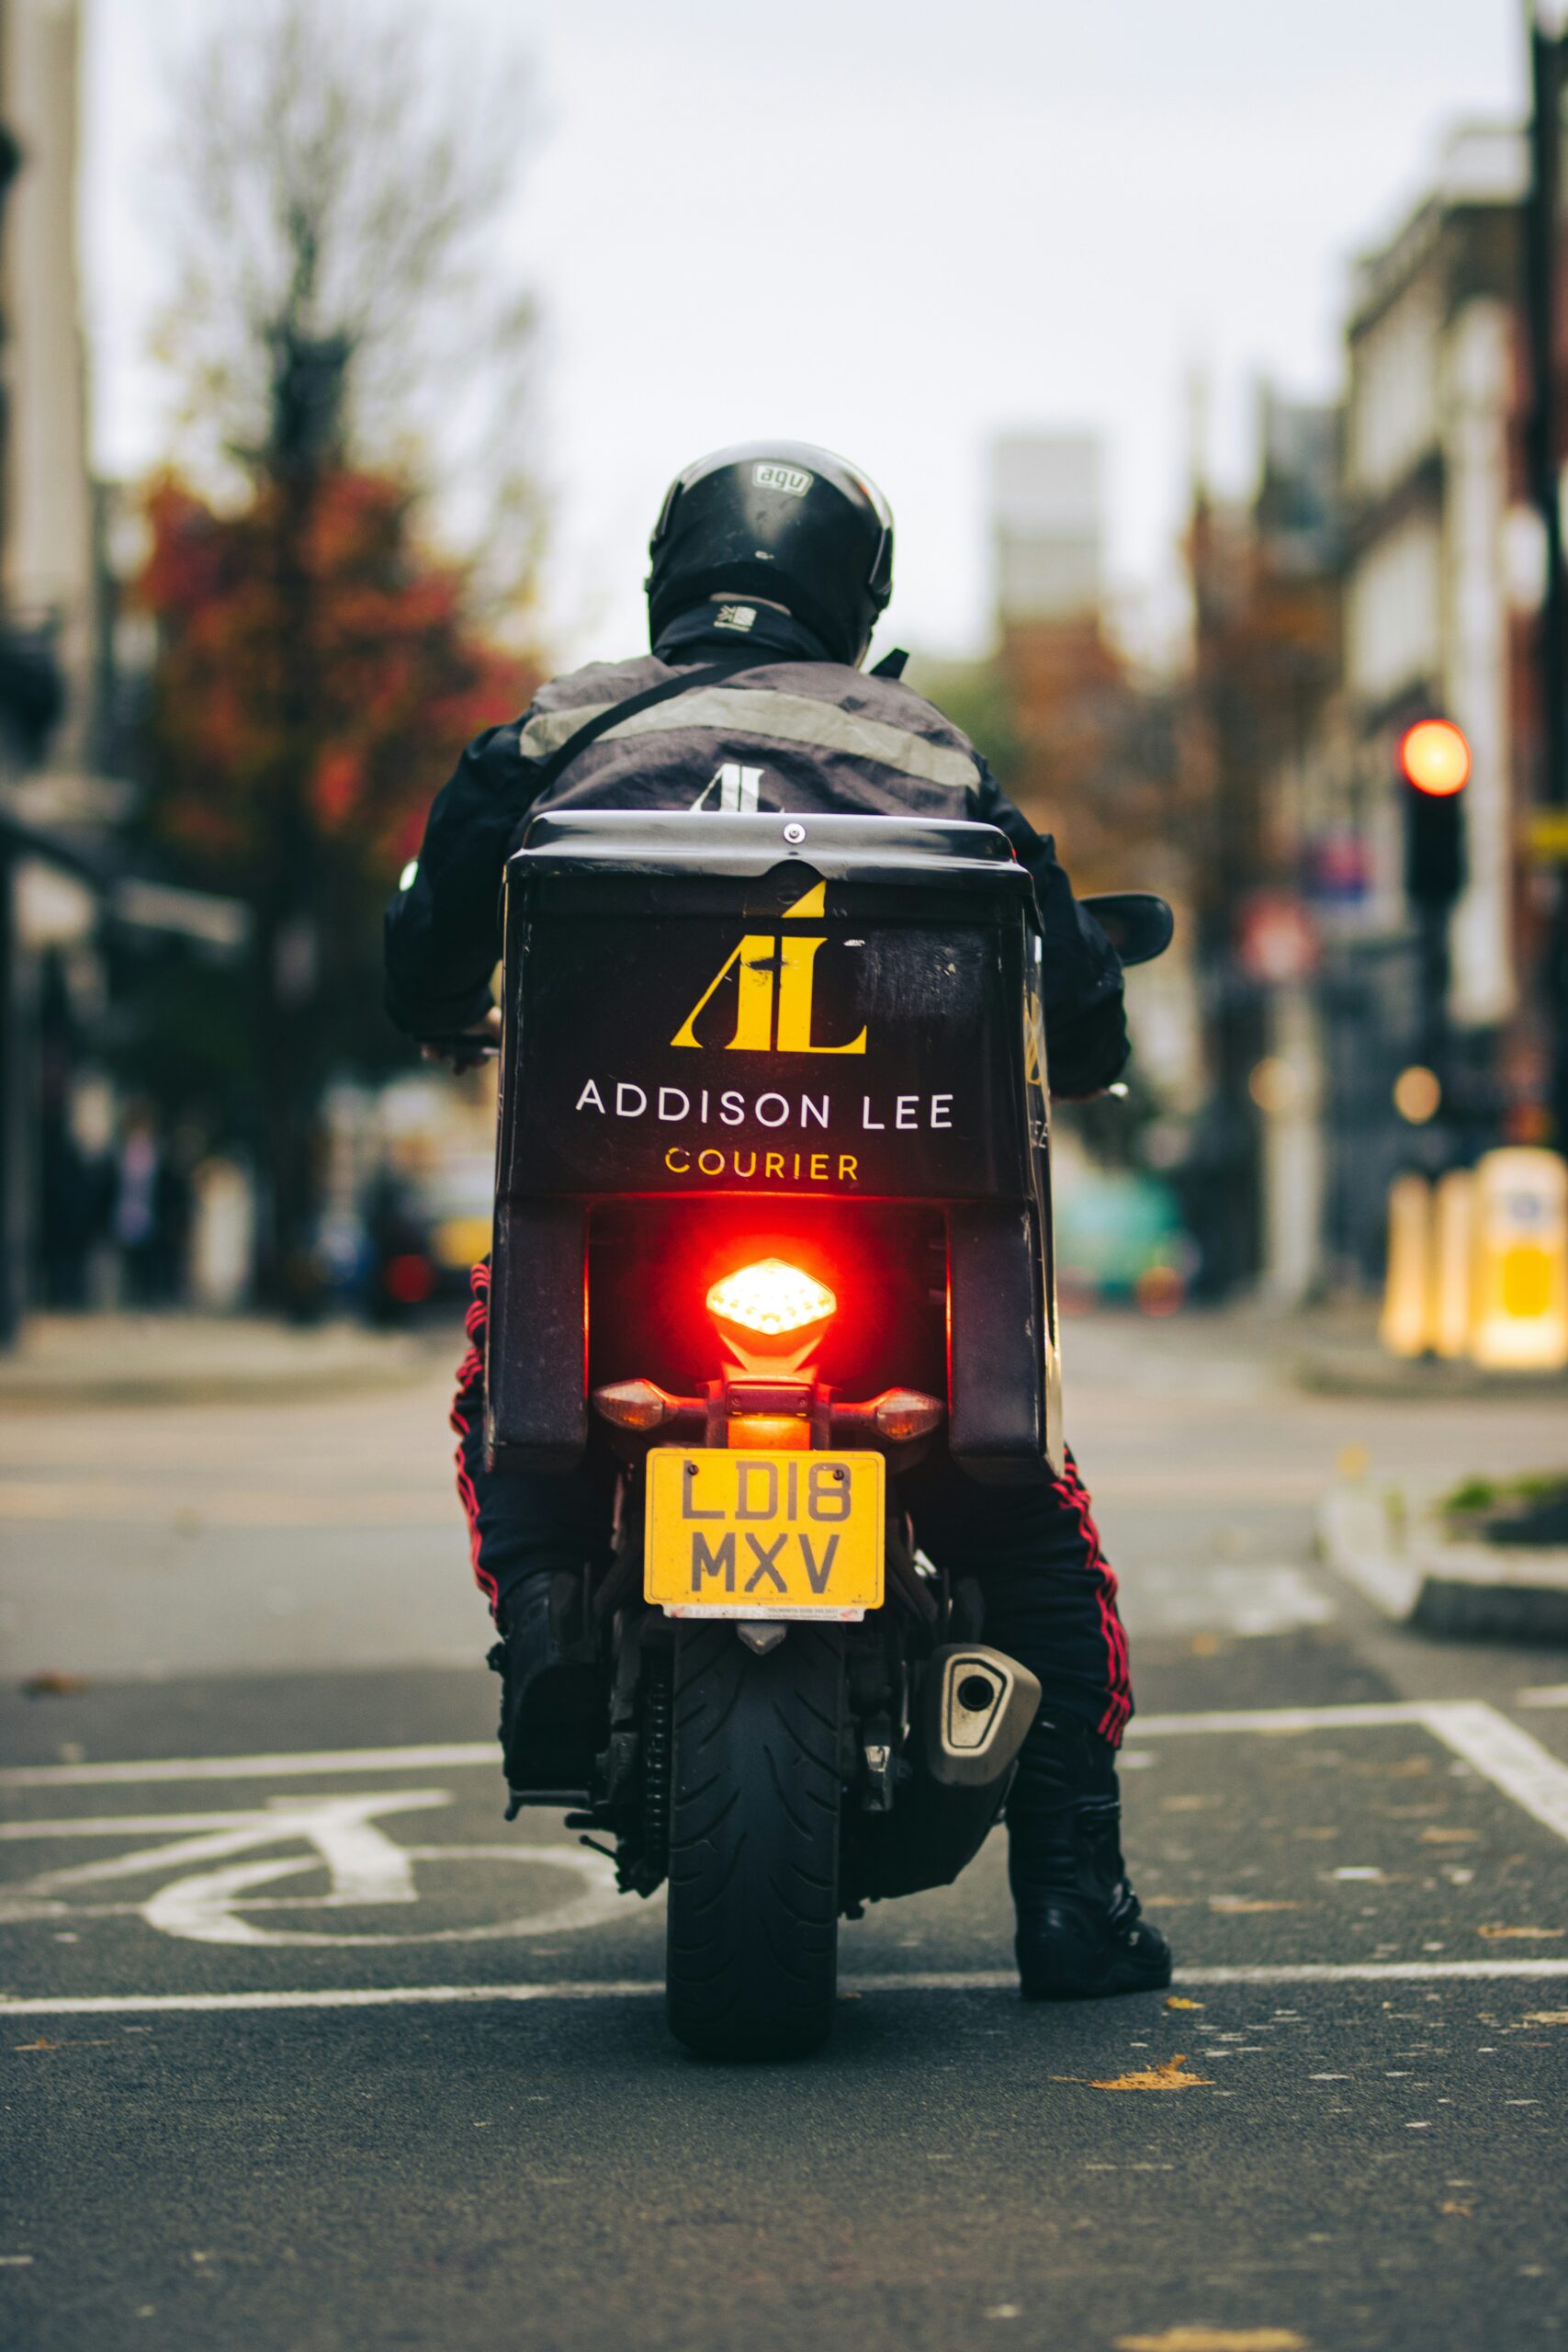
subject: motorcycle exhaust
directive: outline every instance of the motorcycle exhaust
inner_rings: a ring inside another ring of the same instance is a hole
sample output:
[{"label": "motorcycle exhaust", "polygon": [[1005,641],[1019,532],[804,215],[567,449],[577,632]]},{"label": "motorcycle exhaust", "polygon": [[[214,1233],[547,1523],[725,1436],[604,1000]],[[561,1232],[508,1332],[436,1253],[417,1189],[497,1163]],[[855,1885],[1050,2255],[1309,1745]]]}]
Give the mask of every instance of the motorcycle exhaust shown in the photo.
[{"label": "motorcycle exhaust", "polygon": [[946,1787],[973,1789],[990,1785],[1010,1770],[1038,1710],[1042,1694],[1040,1682],[1027,1668],[999,1650],[978,1645],[951,1645],[937,1649],[927,1667],[921,1699],[921,1729],[926,1764],[933,1780]]}]

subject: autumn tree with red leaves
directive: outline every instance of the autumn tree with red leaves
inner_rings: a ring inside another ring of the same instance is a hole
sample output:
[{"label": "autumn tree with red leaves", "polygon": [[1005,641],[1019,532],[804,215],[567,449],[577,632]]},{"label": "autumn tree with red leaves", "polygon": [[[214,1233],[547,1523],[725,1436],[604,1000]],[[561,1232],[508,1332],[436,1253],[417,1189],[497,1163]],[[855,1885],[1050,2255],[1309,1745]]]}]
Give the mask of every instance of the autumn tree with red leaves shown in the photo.
[{"label": "autumn tree with red leaves", "polygon": [[186,878],[245,900],[253,911],[265,996],[306,1016],[319,1046],[295,1046],[290,1061],[364,1064],[380,1057],[378,916],[392,878],[416,846],[429,798],[464,741],[525,705],[534,678],[527,662],[490,644],[468,619],[468,572],[420,548],[406,489],[385,477],[334,469],[315,480],[298,547],[287,486],[265,481],[240,512],[226,514],[171,478],[157,485],[148,503],[152,542],[141,595],[157,628],[160,646],[149,719],[149,822]]},{"label": "autumn tree with red leaves", "polygon": [[[150,493],[151,550],[141,587],[159,640],[146,729],[147,819],[181,876],[244,900],[254,917],[247,1009],[231,1059],[245,1076],[265,1192],[263,1286],[275,1304],[307,1311],[316,1293],[319,1103],[329,1074],[385,1062],[390,1040],[380,1015],[379,908],[415,842],[431,796],[472,733],[523,708],[538,670],[517,647],[537,534],[520,435],[530,313],[496,275],[490,231],[515,171],[520,108],[509,81],[440,43],[441,19],[382,0],[351,24],[286,0],[215,36],[191,70],[173,156],[182,294],[164,346],[186,388],[185,473],[169,472]],[[491,531],[458,560],[432,551],[427,518],[457,506],[484,513]],[[484,432],[485,396],[504,441]]]}]

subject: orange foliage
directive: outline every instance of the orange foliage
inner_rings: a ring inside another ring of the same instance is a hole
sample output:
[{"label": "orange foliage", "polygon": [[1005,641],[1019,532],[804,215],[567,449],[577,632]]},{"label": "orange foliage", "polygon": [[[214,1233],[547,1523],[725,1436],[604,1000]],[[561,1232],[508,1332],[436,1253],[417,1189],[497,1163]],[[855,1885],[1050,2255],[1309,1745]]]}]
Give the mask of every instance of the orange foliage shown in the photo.
[{"label": "orange foliage", "polygon": [[[380,890],[416,845],[429,800],[471,735],[522,710],[537,674],[483,641],[467,620],[464,571],[423,555],[412,537],[407,492],[383,476],[341,470],[315,483],[298,547],[288,541],[287,490],[263,483],[243,512],[220,513],[172,478],[156,486],[150,502],[152,548],[140,592],[160,631],[151,719],[151,814],[165,842],[215,883],[248,897],[270,865],[286,809],[295,807],[341,876]],[[291,584],[280,578],[286,558],[295,568]],[[304,614],[305,643],[294,635]]]}]

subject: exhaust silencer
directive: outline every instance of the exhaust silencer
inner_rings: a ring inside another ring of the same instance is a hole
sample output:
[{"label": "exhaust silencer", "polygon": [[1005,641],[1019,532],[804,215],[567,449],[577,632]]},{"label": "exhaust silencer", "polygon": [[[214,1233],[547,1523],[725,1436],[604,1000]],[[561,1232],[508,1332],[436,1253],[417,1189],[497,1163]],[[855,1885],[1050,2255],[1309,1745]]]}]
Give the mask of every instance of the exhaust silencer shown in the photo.
[{"label": "exhaust silencer", "polygon": [[989,1785],[1010,1771],[1040,1706],[1042,1692],[1038,1679],[1020,1663],[998,1649],[972,1644],[944,1645],[933,1654],[926,1672],[921,1697],[922,1730],[926,1762],[932,1778],[942,1786],[972,1789]]}]

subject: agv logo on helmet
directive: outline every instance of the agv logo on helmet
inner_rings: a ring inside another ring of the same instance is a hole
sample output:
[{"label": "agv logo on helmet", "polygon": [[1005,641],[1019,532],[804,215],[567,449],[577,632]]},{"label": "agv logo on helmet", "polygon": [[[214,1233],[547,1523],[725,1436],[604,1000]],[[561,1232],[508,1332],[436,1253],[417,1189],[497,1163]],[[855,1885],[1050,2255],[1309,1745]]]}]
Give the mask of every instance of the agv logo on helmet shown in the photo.
[{"label": "agv logo on helmet", "polygon": [[752,477],[754,486],[794,497],[803,497],[812,485],[816,477],[808,471],[771,461],[756,464]]}]

